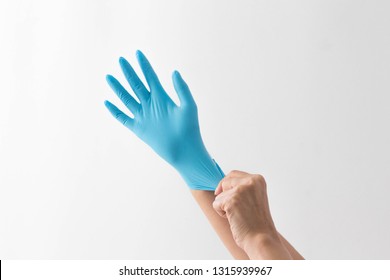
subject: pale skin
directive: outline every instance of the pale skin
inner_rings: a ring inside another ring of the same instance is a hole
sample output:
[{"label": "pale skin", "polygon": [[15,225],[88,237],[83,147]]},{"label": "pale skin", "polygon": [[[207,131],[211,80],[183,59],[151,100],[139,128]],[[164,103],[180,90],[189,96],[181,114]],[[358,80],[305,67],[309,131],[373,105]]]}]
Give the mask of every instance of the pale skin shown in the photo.
[{"label": "pale skin", "polygon": [[222,179],[214,193],[209,191],[191,190],[192,194],[208,219],[210,223],[226,247],[235,259],[304,259],[295,249],[276,229],[271,216],[268,203],[267,188],[264,178],[260,175],[251,174],[240,171],[232,171],[223,179]]},{"label": "pale skin", "polygon": [[[254,175],[239,171],[233,171],[228,174],[219,184],[215,192],[195,190],[191,190],[193,195],[220,238],[235,259],[304,259],[276,230],[269,209],[265,180],[259,175]],[[150,104],[152,99],[161,106],[163,112],[168,113],[167,108],[176,108],[173,102],[164,91],[156,75],[145,56],[138,50],[137,57],[150,89],[150,93],[140,80],[128,62],[124,58],[120,59],[122,69],[134,92],[140,100],[140,104],[126,91],[114,77],[107,75],[107,81],[122,101],[135,115],[135,119],[141,118],[142,104]],[[180,100],[180,106],[184,108],[190,104],[195,105],[188,87],[178,74],[173,75],[174,85]],[[136,131],[136,126],[143,122],[136,121],[125,114],[110,102],[106,101],[106,106],[119,121],[131,130]],[[168,160],[171,153],[164,153],[162,157]]]}]

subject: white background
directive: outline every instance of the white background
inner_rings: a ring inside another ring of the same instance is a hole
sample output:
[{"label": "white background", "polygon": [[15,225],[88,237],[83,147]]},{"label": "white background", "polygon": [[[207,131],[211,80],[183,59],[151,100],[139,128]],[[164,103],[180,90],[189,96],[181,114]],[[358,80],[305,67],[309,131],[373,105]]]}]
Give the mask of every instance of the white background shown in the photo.
[{"label": "white background", "polygon": [[118,100],[106,84],[105,75],[110,72],[124,82],[117,59],[124,55],[139,72],[134,53],[139,48],[148,56],[167,91],[176,100],[171,80],[172,70],[178,69],[187,81],[198,104],[202,134],[209,151],[224,170],[239,169],[264,175],[268,183],[270,205],[277,228],[308,259],[389,259],[390,245],[390,147],[390,84],[390,5],[388,1],[129,1],[1,1],[0,7],[0,259],[226,259],[231,258],[209,225],[178,174],[141,141],[112,118],[103,105],[105,98],[119,104]]}]

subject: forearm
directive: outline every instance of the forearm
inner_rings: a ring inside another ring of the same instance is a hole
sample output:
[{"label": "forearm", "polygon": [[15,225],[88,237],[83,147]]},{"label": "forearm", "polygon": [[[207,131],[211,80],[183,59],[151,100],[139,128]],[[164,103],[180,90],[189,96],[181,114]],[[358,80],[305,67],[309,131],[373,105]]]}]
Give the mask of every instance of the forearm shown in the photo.
[{"label": "forearm", "polygon": [[214,209],[212,205],[215,198],[214,193],[210,191],[196,190],[190,190],[193,196],[197,202],[207,218],[219,237],[231,254],[235,259],[249,259],[248,255],[237,245],[233,238],[233,237],[228,220],[218,215]]},{"label": "forearm", "polygon": [[246,240],[244,246],[245,251],[248,255],[250,259],[255,260],[289,260],[293,258],[289,252],[283,244],[279,238],[276,232],[273,234],[258,234]]},{"label": "forearm", "polygon": [[247,249],[246,247],[246,252],[237,245],[233,238],[233,237],[228,220],[218,215],[212,205],[215,198],[214,193],[210,191],[192,190],[190,191],[197,202],[224,245],[235,259],[287,259],[302,260],[304,259],[288,241],[277,231],[278,240],[269,238],[255,239]]}]

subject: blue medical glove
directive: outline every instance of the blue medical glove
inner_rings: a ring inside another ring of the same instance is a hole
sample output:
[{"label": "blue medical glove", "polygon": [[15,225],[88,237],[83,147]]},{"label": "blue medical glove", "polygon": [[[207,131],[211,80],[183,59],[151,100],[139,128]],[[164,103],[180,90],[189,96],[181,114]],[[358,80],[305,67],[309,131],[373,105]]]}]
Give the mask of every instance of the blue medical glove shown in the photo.
[{"label": "blue medical glove", "polygon": [[105,101],[106,106],[113,116],[125,126],[132,131],[143,141],[147,144],[161,157],[177,170],[191,189],[213,191],[224,176],[223,172],[210,156],[205,147],[201,137],[196,104],[186,83],[178,72],[174,71],[172,76],[174,87],[180,101],[180,106],[177,106],[164,90],[149,62],[140,50],[136,54],[138,62],[146,79],[150,90],[146,88],[129,63],[123,57],[118,60],[126,78],[139,101],[132,97],[120,83],[112,75],[107,75],[107,82],[120,99],[133,114],[134,118],[129,117],[109,101]]}]

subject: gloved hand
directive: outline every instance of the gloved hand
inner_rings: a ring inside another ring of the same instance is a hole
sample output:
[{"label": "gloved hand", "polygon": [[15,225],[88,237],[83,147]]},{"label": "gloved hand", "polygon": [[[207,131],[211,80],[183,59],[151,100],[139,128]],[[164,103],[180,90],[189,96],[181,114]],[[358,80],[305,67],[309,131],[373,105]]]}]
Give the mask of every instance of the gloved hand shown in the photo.
[{"label": "gloved hand", "polygon": [[180,101],[180,106],[177,106],[164,90],[148,60],[141,51],[136,51],[136,57],[148,84],[150,91],[146,88],[129,63],[121,56],[119,63],[126,78],[139,101],[135,100],[113,76],[107,74],[107,82],[124,104],[133,113],[134,118],[129,117],[109,101],[105,101],[105,105],[114,117],[133,132],[159,155],[177,170],[191,189],[213,191],[224,176],[223,172],[207,152],[201,137],[198,120],[197,106],[187,85],[178,72],[174,71],[172,76],[174,87]]}]

